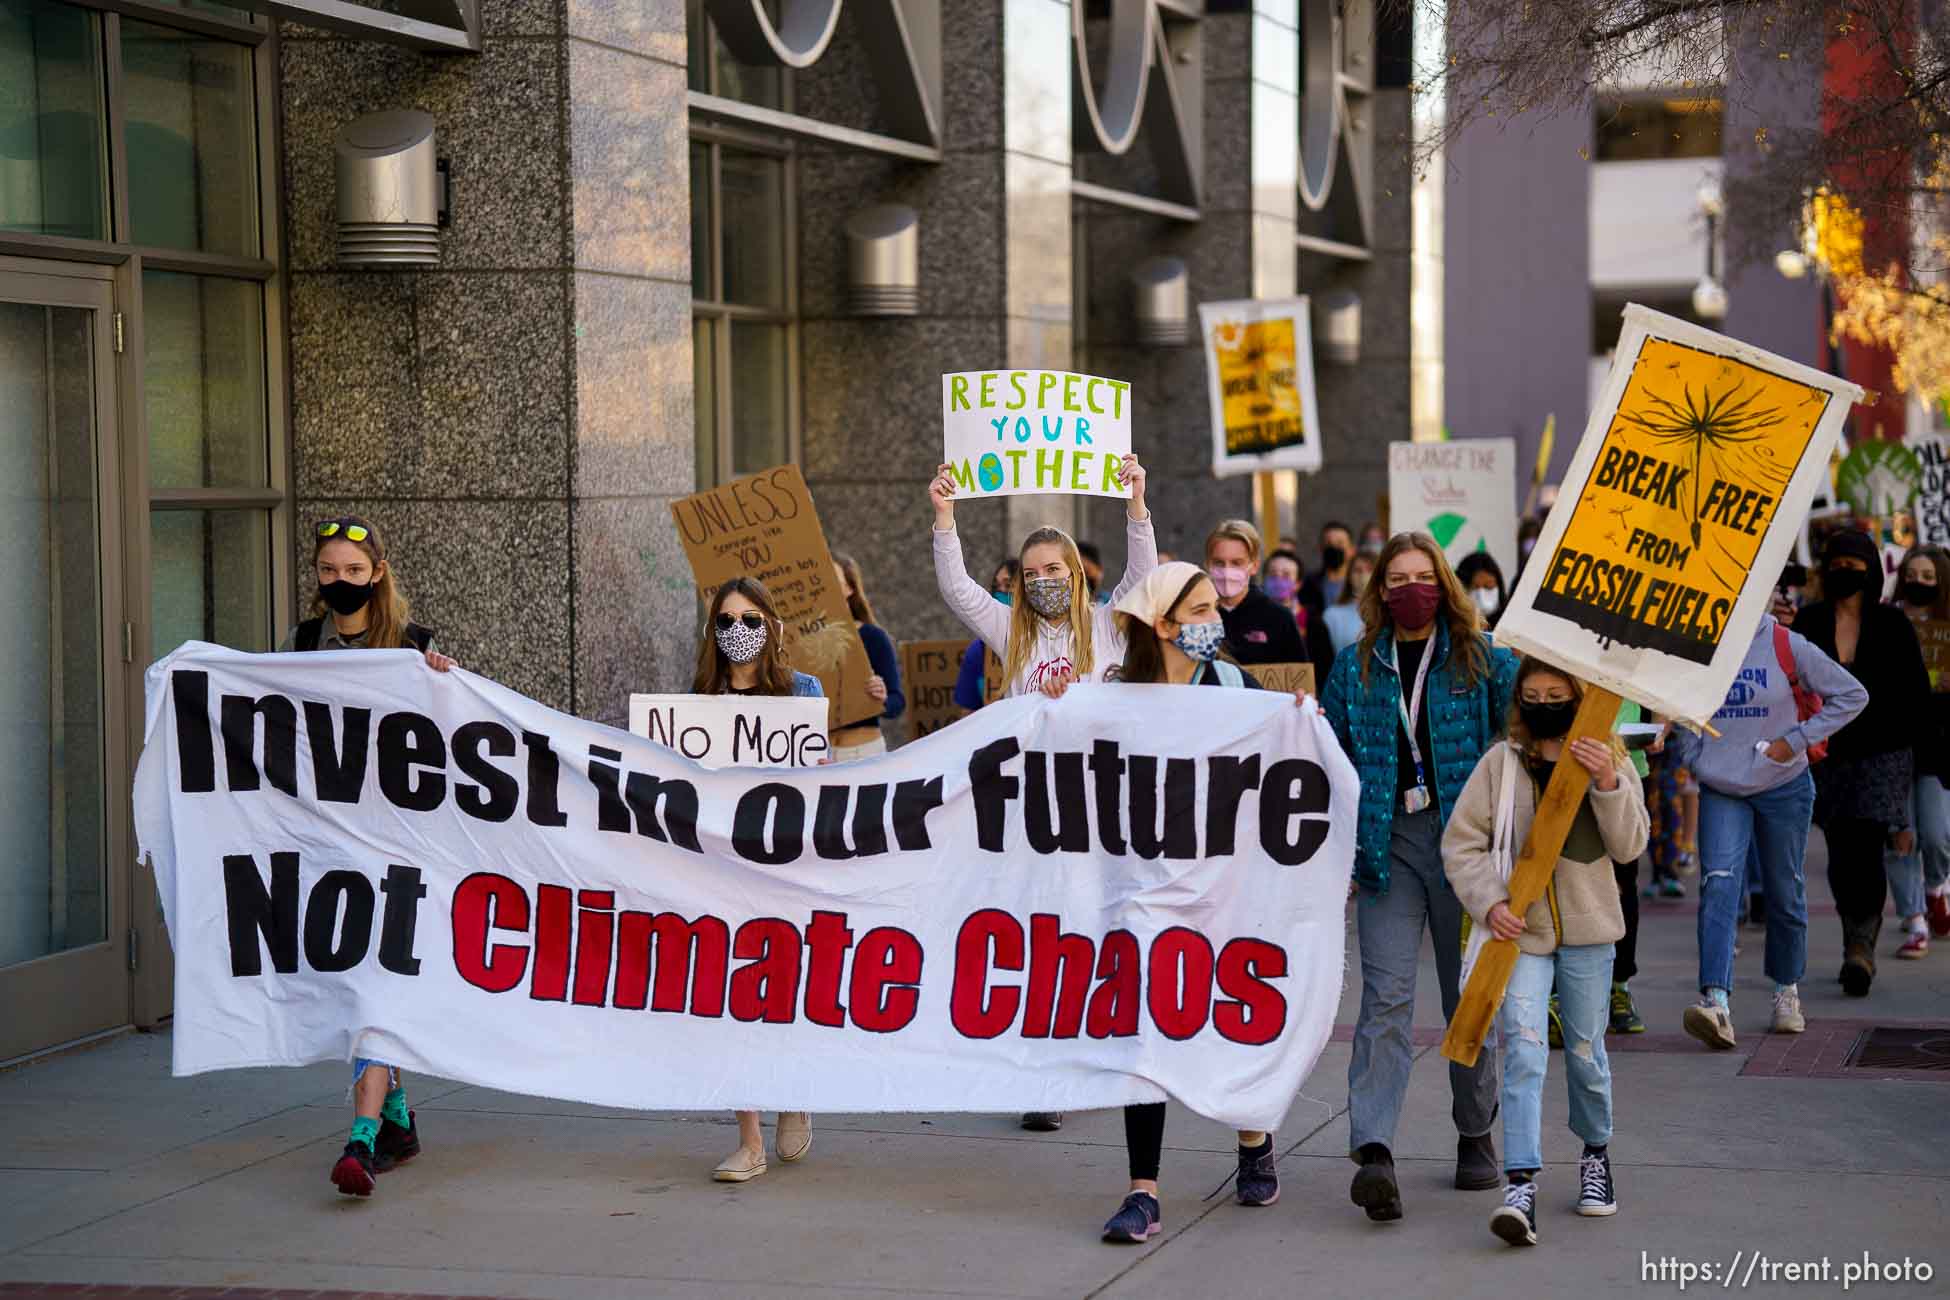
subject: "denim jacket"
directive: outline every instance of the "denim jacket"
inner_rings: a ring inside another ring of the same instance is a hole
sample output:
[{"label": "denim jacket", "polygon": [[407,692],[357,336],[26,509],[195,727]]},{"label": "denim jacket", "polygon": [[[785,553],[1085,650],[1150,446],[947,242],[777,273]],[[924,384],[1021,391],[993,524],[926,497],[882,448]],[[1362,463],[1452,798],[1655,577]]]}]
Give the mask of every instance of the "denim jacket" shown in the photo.
[{"label": "denim jacket", "polygon": [[[1359,641],[1340,652],[1321,696],[1321,708],[1360,776],[1355,878],[1363,886],[1384,893],[1388,887],[1392,822],[1400,802],[1397,785],[1402,687],[1392,663],[1393,630],[1384,630],[1375,643],[1366,684],[1361,677]],[[1464,685],[1452,668],[1447,624],[1438,622],[1423,707],[1432,710],[1429,718],[1435,803],[1445,826],[1477,762],[1504,731],[1512,699],[1517,660],[1510,651],[1493,647],[1487,634],[1482,635],[1488,673],[1472,685]]]}]

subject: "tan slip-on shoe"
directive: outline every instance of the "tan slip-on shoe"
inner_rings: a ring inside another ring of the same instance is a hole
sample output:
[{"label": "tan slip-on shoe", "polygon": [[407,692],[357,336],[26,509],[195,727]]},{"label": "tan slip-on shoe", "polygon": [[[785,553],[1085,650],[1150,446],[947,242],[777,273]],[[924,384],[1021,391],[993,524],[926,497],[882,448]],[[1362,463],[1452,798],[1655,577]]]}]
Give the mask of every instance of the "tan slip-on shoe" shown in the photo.
[{"label": "tan slip-on shoe", "polygon": [[778,1157],[785,1162],[797,1161],[806,1155],[811,1146],[812,1134],[810,1115],[805,1112],[780,1112],[777,1121],[775,1139],[775,1146]]},{"label": "tan slip-on shoe", "polygon": [[713,1180],[728,1182],[745,1182],[764,1174],[768,1167],[763,1150],[755,1151],[741,1146],[722,1161],[713,1171]]}]

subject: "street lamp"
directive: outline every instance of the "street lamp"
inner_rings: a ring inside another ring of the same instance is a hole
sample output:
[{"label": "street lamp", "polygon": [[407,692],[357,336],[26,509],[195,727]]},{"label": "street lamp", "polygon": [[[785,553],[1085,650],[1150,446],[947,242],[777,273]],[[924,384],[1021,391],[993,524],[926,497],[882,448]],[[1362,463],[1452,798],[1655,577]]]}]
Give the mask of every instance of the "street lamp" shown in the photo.
[{"label": "street lamp", "polygon": [[1724,209],[1723,197],[1717,181],[1709,179],[1701,185],[1696,194],[1697,205],[1704,220],[1706,233],[1705,272],[1692,291],[1691,300],[1694,313],[1703,320],[1718,321],[1727,315],[1729,296],[1717,276],[1717,226]]}]

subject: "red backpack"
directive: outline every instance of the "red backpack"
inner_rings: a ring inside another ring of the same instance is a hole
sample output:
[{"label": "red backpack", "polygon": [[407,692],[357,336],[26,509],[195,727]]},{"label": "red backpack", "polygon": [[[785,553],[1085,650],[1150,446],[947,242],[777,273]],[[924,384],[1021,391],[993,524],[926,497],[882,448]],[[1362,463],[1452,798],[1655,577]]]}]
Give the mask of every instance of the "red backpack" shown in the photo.
[{"label": "red backpack", "polygon": [[[1788,629],[1777,623],[1773,629],[1773,640],[1778,662],[1786,674],[1795,703],[1798,721],[1805,721],[1819,713],[1823,705],[1823,697],[1803,687],[1796,671],[1790,643]],[[1807,746],[1806,757],[1811,764],[1825,759],[1828,751],[1828,740],[1813,741]]]}]

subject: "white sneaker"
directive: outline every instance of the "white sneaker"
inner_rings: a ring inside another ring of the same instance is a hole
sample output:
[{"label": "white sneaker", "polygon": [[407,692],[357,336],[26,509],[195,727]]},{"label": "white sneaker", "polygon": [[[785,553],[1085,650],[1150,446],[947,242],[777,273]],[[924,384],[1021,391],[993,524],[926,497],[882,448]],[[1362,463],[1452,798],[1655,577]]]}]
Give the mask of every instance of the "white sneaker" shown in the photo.
[{"label": "white sneaker", "polygon": [[1798,1034],[1805,1031],[1806,1025],[1798,994],[1798,988],[1793,985],[1777,990],[1773,996],[1773,1012],[1771,1032],[1777,1033]]},{"label": "white sneaker", "polygon": [[1709,998],[1702,998],[1700,1002],[1685,1009],[1683,1020],[1685,1031],[1709,1047],[1718,1050],[1732,1049],[1737,1043],[1728,1008]]}]

